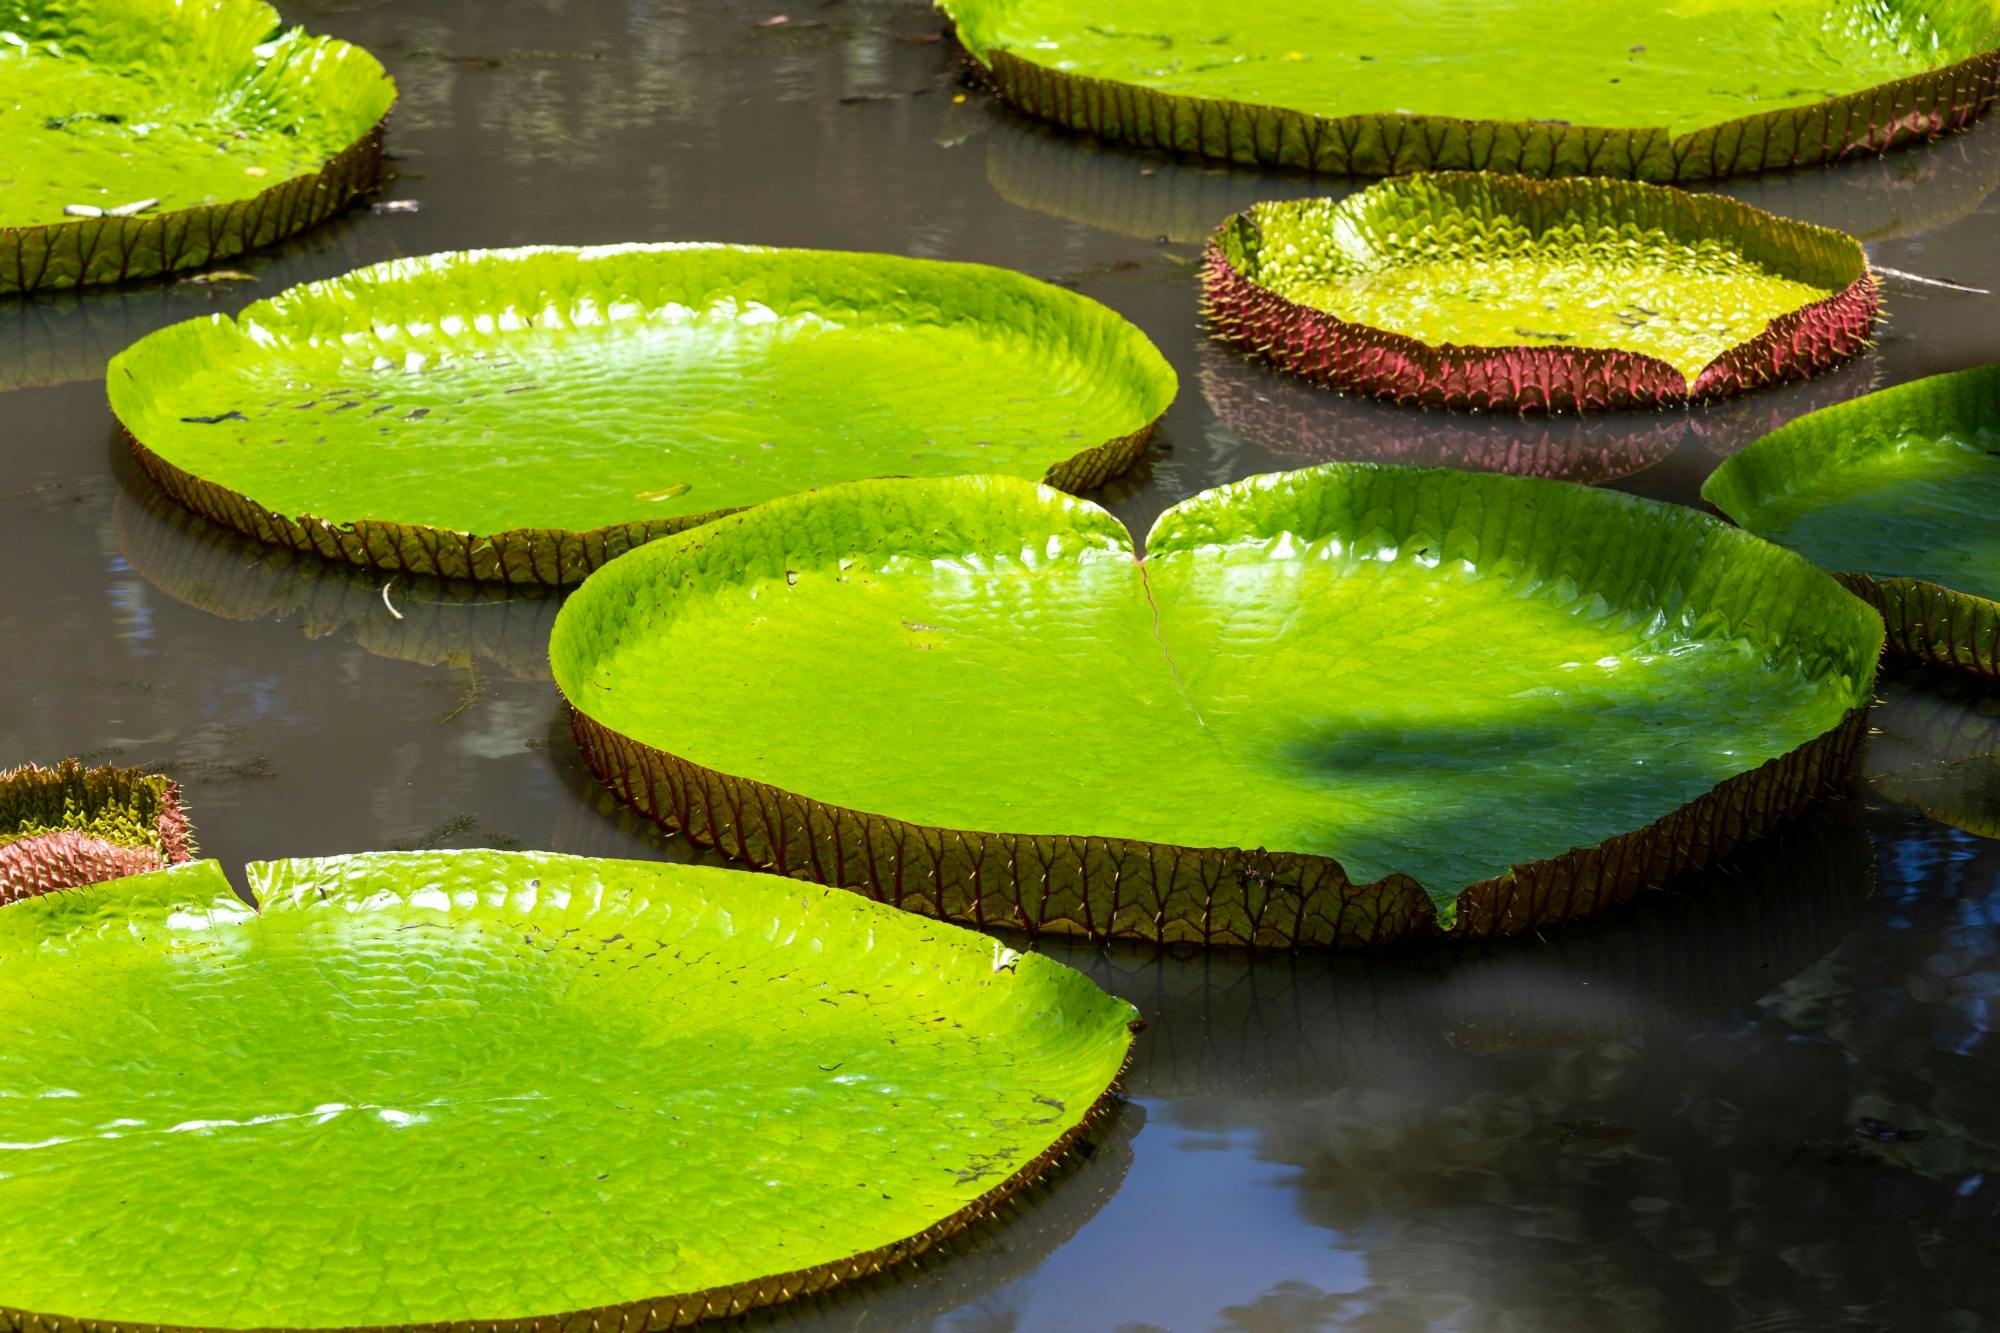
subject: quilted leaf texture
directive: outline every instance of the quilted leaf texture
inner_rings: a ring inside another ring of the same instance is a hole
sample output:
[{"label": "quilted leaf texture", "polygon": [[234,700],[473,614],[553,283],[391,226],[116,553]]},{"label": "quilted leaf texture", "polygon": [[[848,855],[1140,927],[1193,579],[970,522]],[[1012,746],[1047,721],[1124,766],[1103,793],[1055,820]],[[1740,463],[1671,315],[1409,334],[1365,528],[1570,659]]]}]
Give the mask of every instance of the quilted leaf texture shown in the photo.
[{"label": "quilted leaf texture", "polygon": [[1173,370],[1139,330],[1099,303],[1003,269],[876,255],[715,245],[658,245],[457,253],[393,262],[295,289],[229,317],[183,322],[143,339],[110,365],[109,394],[143,467],[182,505],[261,541],[386,572],[549,585],[569,584],[632,546],[804,488],[872,476],[1001,472],[1088,491],[1134,463],[1177,389]]},{"label": "quilted leaf texture", "polygon": [[7,0],[0,4],[0,88],[12,110],[0,155],[0,294],[114,282],[208,264],[279,240],[319,223],[378,183],[383,123],[395,99],[395,88],[373,56],[344,42],[284,30],[274,8],[254,0]]},{"label": "quilted leaf texture", "polygon": [[[2000,74],[2000,6],[1993,0],[1950,0],[1917,8],[1859,0],[1719,0],[1693,5],[1663,0],[1475,0],[1446,7],[1387,4],[1331,7],[1313,0],[1281,0],[1225,10],[1199,0],[938,0],[1003,97],[1025,111],[1080,131],[1159,150],[1340,175],[1392,175],[1422,170],[1466,169],[1684,182],[1836,160],[1961,128],[1990,106]],[[1772,87],[1772,70],[1785,71],[1783,90]]]},{"label": "quilted leaf texture", "polygon": [[1209,242],[1204,267],[1204,305],[1218,335],[1327,386],[1423,406],[1534,412],[1656,407],[1728,396],[1772,382],[1809,377],[1854,355],[1872,332],[1879,301],[1860,243],[1838,232],[1781,219],[1729,199],[1629,181],[1534,179],[1476,173],[1442,173],[1385,181],[1345,200],[1310,199],[1258,205],[1226,221]]},{"label": "quilted leaf texture", "polygon": [[1882,640],[1867,609],[1803,560],[1694,512],[1559,483],[1437,470],[1338,464],[1221,487],[1163,514],[1138,560],[1124,528],[1097,507],[1004,477],[859,483],[789,500],[634,553],[593,576],[559,613],[550,656],[586,756],[611,787],[644,812],[735,858],[867,892],[916,911],[1024,929],[1219,944],[1362,946],[1441,932],[1498,935],[1600,910],[1766,830],[1847,770]]},{"label": "quilted leaf texture", "polygon": [[1104,1107],[1129,1049],[1134,1011],[1065,966],[835,891],[731,870],[516,853],[373,854],[250,866],[260,911],[240,902],[212,861],[0,908],[0,1004],[15,1027],[0,1057],[0,1138],[14,1147],[0,1193],[10,1224],[0,1235],[0,1325],[35,1330],[455,1327],[506,1330],[675,1327],[816,1291],[909,1257],[1003,1203],[1057,1159]]},{"label": "quilted leaf texture", "polygon": [[48,892],[158,869],[190,860],[194,853],[193,838],[177,785],[171,779],[134,768],[86,767],[77,759],[67,759],[52,769],[30,764],[0,774],[0,904]]},{"label": "quilted leaf texture", "polygon": [[1948,668],[2000,679],[2000,546],[1991,517],[2000,494],[2000,366],[1986,366],[1910,382],[1807,415],[1758,440],[1718,468],[1703,487],[1703,498],[1747,529],[1792,548],[1831,571],[1884,615],[1892,651]]}]

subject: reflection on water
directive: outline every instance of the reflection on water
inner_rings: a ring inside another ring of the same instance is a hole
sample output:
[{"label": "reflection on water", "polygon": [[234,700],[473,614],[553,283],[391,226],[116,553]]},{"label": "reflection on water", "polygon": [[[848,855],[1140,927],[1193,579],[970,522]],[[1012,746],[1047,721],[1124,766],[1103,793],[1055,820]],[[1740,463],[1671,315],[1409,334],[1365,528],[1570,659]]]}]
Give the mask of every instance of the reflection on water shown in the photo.
[{"label": "reflection on water", "polygon": [[1877,690],[1883,700],[1871,719],[1875,730],[1867,751],[1866,774],[1875,788],[1889,799],[1915,808],[1944,823],[1984,837],[2000,837],[2000,691],[1976,678],[1933,668],[1899,665],[1885,672]]},{"label": "reflection on water", "polygon": [[1271,455],[1284,467],[1347,460],[1444,466],[1593,483],[1619,480],[1653,468],[1684,449],[1688,468],[1703,470],[1795,416],[1847,400],[1873,388],[1873,365],[1866,355],[1827,375],[1717,403],[1651,412],[1526,417],[1422,410],[1334,393],[1210,339],[1200,349],[1199,388],[1218,425],[1238,443]]},{"label": "reflection on water", "polygon": [[[1099,497],[1140,532],[1163,507],[1219,482],[1331,456],[1446,461],[1578,475],[1688,504],[1717,459],[1798,413],[1887,384],[2000,356],[1990,299],[1893,285],[1879,347],[1836,374],[1688,414],[1535,421],[1422,414],[1331,397],[1210,346],[1197,318],[1195,266],[1206,230],[1249,202],[1346,187],[1100,148],[1034,127],[967,86],[924,0],[823,0],[755,6],[675,0],[281,0],[286,18],[376,49],[402,84],[390,191],[420,212],[368,214],[235,262],[260,282],[142,287],[0,304],[1,635],[17,649],[0,681],[0,763],[81,754],[162,765],[185,786],[206,848],[226,862],[397,846],[514,845],[633,857],[688,857],[686,845],[620,818],[578,759],[540,660],[554,603],[392,586],[396,620],[371,579],[229,538],[155,505],[124,469],[96,374],[125,338],[370,261],[458,246],[708,238],[854,248],[995,262],[1067,283],[1134,320],[1163,347],[1185,386],[1148,460]],[[2000,844],[1935,822],[1990,829],[1991,705],[1959,682],[1886,680],[1864,804],[1852,799],[1694,887],[1547,940],[1347,958],[1065,953],[1149,1014],[1115,1141],[1024,1210],[900,1276],[765,1320],[803,1329],[1192,1330],[1962,1330],[1999,1326],[2000,1068],[1989,1042],[2000,985]],[[2000,287],[2000,119],[1968,135],[1832,170],[1728,183],[1750,202],[1873,237],[1883,264]]]},{"label": "reflection on water", "polygon": [[180,603],[229,622],[268,618],[293,624],[309,639],[343,632],[368,651],[382,657],[474,672],[490,666],[520,680],[550,681],[546,642],[565,595],[561,591],[535,588],[516,590],[409,576],[392,578],[257,542],[204,520],[176,503],[134,465],[121,439],[113,438],[111,466],[123,487],[113,502],[112,524],[119,555],[153,588]]}]

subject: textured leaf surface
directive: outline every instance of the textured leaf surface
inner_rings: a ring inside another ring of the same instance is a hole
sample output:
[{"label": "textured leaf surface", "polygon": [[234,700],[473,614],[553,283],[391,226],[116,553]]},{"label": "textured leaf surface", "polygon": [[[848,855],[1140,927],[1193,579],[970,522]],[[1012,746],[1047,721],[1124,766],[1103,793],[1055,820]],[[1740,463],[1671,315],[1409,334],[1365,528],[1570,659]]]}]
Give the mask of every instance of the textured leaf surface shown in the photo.
[{"label": "textured leaf surface", "polygon": [[1543,175],[1590,174],[1678,180],[1813,161],[1962,123],[1993,96],[1994,0],[1956,0],[1925,6],[1857,0],[1705,0],[1701,3],[1507,0],[1337,8],[1296,0],[1223,10],[1197,0],[939,0],[970,50],[993,70],[1003,93],[1032,112],[1116,138],[1243,160],[1376,175],[1429,167],[1491,167]]},{"label": "textured leaf surface", "polygon": [[0,773],[0,904],[56,890],[161,868],[191,859],[195,849],[177,784],[163,775],[110,766],[88,768],[72,757],[50,769],[31,764]]},{"label": "textured leaf surface", "polygon": [[[1880,639],[1865,610],[1799,561],[1693,513],[1556,484],[1439,471],[1334,465],[1209,491],[1162,516],[1137,562],[1126,533],[1101,509],[1002,478],[840,487],[625,558],[592,579],[559,614],[551,651],[558,684],[590,722],[702,769],[848,810],[958,831],[1120,839],[1188,848],[1253,848],[1335,859],[1355,883],[1408,874],[1446,908],[1469,884],[1636,829],[1835,728],[1866,696]],[[719,652],[728,670],[690,673],[684,663]],[[833,874],[817,849],[810,873]]]},{"label": "textured leaf surface", "polygon": [[1704,498],[1749,530],[1795,549],[1826,568],[1861,577],[1859,590],[1886,613],[1892,647],[1945,664],[2000,675],[2000,537],[1992,521],[2000,490],[2000,365],[1917,380],[1806,416],[1757,441],[1721,466],[1702,489]]},{"label": "textured leaf surface", "polygon": [[[375,132],[394,99],[394,88],[372,56],[343,42],[282,30],[276,10],[252,0],[71,0],[11,0],[0,8],[0,183],[0,291],[71,285],[162,271],[241,251],[316,221],[372,181],[380,148],[348,161]],[[72,206],[111,211],[148,201],[153,205],[129,217],[67,218]]]},{"label": "textured leaf surface", "polygon": [[1082,1126],[1122,1065],[1133,1012],[1067,968],[834,891],[722,870],[529,854],[429,852],[252,865],[261,915],[238,903],[213,863],[29,901],[0,910],[0,1001],[14,1026],[0,1052],[0,1139],[13,1148],[0,1191],[11,1224],[0,1237],[0,1311],[221,1328],[370,1326],[547,1316],[589,1308],[608,1327],[672,1324],[692,1312],[768,1302],[910,1253],[1019,1185]]},{"label": "textured leaf surface", "polygon": [[[1005,270],[876,256],[709,245],[454,254],[381,265],[251,306],[239,316],[179,324],[143,340],[110,367],[112,405],[143,447],[141,458],[175,497],[263,539],[299,546],[298,529],[330,530],[331,555],[410,572],[568,582],[627,545],[799,489],[875,475],[999,472],[1088,489],[1131,462],[1176,389],[1172,369],[1138,330],[1099,304]],[[548,544],[566,547],[552,574],[536,556]]]},{"label": "textured leaf surface", "polygon": [[1579,409],[1649,405],[1723,394],[1824,369],[1859,349],[1874,321],[1875,295],[1862,247],[1849,236],[1774,217],[1734,201],[1629,181],[1542,181],[1470,172],[1403,177],[1350,196],[1263,203],[1225,222],[1211,241],[1204,276],[1207,313],[1219,334],[1332,386],[1436,406]]}]

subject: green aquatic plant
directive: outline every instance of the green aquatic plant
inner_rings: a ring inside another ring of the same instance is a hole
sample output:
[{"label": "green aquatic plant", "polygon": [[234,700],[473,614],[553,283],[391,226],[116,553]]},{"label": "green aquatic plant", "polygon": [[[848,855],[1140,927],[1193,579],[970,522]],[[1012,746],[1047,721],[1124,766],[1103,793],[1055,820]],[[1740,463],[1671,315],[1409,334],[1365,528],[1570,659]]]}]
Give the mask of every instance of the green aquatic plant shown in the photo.
[{"label": "green aquatic plant", "polygon": [[1140,331],[1100,304],[1005,269],[883,256],[707,244],[470,252],[386,263],[248,306],[238,317],[183,322],[142,340],[110,365],[109,395],[144,467],[179,503],[260,540],[389,572],[555,585],[575,582],[604,561],[643,542],[800,489],[868,476],[999,471],[1081,491],[1098,486],[1136,460],[1177,388],[1173,371]]},{"label": "green aquatic plant", "polygon": [[1383,175],[1438,168],[1684,181],[1824,162],[1964,126],[1991,104],[2000,72],[2000,5],[1993,0],[1945,0],[1922,6],[1899,0],[1642,0],[1637,4],[1596,0],[1476,0],[1451,6],[1329,6],[1302,0],[1223,8],[1197,0],[938,0],[1003,97],[1031,114],[1104,137],[1157,149],[1335,174]]},{"label": "green aquatic plant", "polygon": [[0,908],[0,1005],[17,1023],[0,1057],[0,1138],[16,1150],[0,1185],[0,1321],[12,1327],[343,1328],[674,1327],[814,1292],[911,1257],[1005,1202],[1060,1158],[1109,1104],[1136,1013],[1064,966],[846,894],[731,870],[518,853],[371,854],[251,865],[256,909],[239,900],[212,861]]},{"label": "green aquatic plant", "polygon": [[89,767],[72,757],[49,769],[32,764],[0,772],[0,904],[52,891],[158,869],[190,860],[195,845],[177,785],[165,776],[133,768]]},{"label": "green aquatic plant", "polygon": [[1030,930],[1212,943],[1366,945],[1426,934],[1496,935],[1590,913],[1695,866],[1799,809],[1851,762],[1882,641],[1876,618],[1806,561],[1691,511],[1558,483],[1445,471],[1338,464],[1226,486],[1168,510],[1136,559],[1131,535],[1097,507],[1004,477],[859,483],[785,501],[637,551],[595,574],[558,614],[550,658],[587,758],[612,787],[645,812],[736,858],[868,892],[917,911]]},{"label": "green aquatic plant", "polygon": [[1225,221],[1209,242],[1204,269],[1204,307],[1218,335],[1328,386],[1425,406],[1547,411],[1656,406],[1730,395],[1776,381],[1806,377],[1854,355],[1873,329],[1878,305],[1874,279],[1859,242],[1836,232],[1782,219],[1728,199],[1629,181],[1532,179],[1478,173],[1438,173],[1386,181],[1352,196],[1262,203]]},{"label": "green aquatic plant", "polygon": [[1809,414],[1758,440],[1720,466],[1703,487],[1703,498],[1745,528],[1798,551],[1833,572],[1884,615],[1891,650],[1947,667],[2000,679],[2000,544],[1991,519],[2000,498],[2000,364],[1922,379]]},{"label": "green aquatic plant", "polygon": [[124,280],[205,265],[281,239],[322,221],[376,183],[380,173],[382,124],[395,98],[395,87],[371,54],[343,42],[284,29],[274,8],[251,0],[0,0],[0,253],[0,294]]}]

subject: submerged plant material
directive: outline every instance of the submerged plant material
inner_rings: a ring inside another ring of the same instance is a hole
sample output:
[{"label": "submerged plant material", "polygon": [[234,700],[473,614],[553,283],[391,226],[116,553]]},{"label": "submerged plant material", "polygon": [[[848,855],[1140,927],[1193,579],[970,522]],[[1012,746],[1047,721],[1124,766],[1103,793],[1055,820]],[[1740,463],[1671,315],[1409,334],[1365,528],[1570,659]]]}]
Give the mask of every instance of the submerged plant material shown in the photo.
[{"label": "submerged plant material", "polygon": [[52,769],[30,764],[0,773],[0,904],[49,892],[158,869],[188,861],[194,855],[194,843],[177,784],[163,775],[110,766],[88,768],[76,759],[66,759]]},{"label": "submerged plant material", "polygon": [[179,503],[260,540],[389,572],[555,585],[570,583],[632,546],[801,489],[868,476],[1000,472],[1079,491],[1096,487],[1137,459],[1176,389],[1173,371],[1140,331],[1100,304],[1005,269],[883,256],[706,244],[467,252],[382,264],[248,306],[238,317],[191,321],[147,337],[110,365],[109,395],[144,467]]},{"label": "submerged plant material", "polygon": [[0,293],[71,287],[198,267],[274,242],[319,223],[376,184],[380,174],[382,123],[395,99],[395,88],[373,56],[344,42],[283,29],[277,11],[255,0],[0,0],[0,201]]},{"label": "submerged plant material", "polygon": [[1407,403],[1454,408],[1553,411],[1655,406],[1719,397],[1824,370],[1858,352],[1873,328],[1879,302],[1864,252],[1850,236],[1782,219],[1728,199],[1631,182],[1600,180],[1541,181],[1480,173],[1442,173],[1383,182],[1348,198],[1265,202],[1231,218],[1211,237],[1204,267],[1204,307],[1217,334],[1325,385]]},{"label": "submerged plant material", "polygon": [[[1882,640],[1868,609],[1803,560],[1694,512],[1558,483],[1435,470],[1343,464],[1255,479],[1202,494],[1162,515],[1136,560],[1130,535],[1102,509],[1006,478],[879,482],[827,488],[641,550],[596,574],[559,613],[550,658],[589,762],[627,801],[736,858],[872,893],[913,910],[1033,931],[1255,945],[1370,945],[1453,930],[1462,937],[1512,933],[1595,911],[1692,868],[1802,808],[1850,764]],[[726,670],[684,669],[721,652]]]},{"label": "submerged plant material", "polygon": [[2000,679],[2000,537],[1992,519],[2000,500],[2000,364],[1917,380],[1803,417],[1757,441],[1717,469],[1702,489],[1703,498],[1747,529],[1789,546],[1831,571],[1884,614],[1891,650],[1946,667]]},{"label": "submerged plant material", "polygon": [[1874,152],[1964,125],[1990,105],[2000,73],[2000,37],[1991,0],[1944,0],[1921,8],[1864,0],[1716,0],[1699,4],[1594,0],[1473,0],[1453,5],[1339,6],[1292,0],[1223,9],[1198,0],[938,0],[1003,97],[1026,111],[1082,131],[1147,147],[1333,174],[1379,175],[1437,168],[1685,181],[1825,162],[1853,152]]},{"label": "submerged plant material", "polygon": [[0,908],[0,1010],[33,1017],[0,1059],[0,1138],[19,1149],[0,1185],[0,1319],[20,1328],[163,1325],[189,1329],[486,1327],[530,1320],[628,1329],[676,1327],[821,1290],[908,1258],[994,1209],[1060,1158],[1102,1111],[1129,1049],[1134,1011],[1067,967],[840,893],[728,870],[515,853],[373,854],[251,865],[256,911],[237,898],[213,861]]}]

